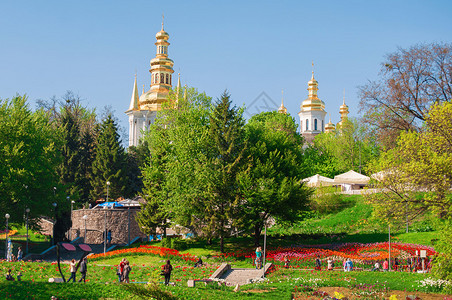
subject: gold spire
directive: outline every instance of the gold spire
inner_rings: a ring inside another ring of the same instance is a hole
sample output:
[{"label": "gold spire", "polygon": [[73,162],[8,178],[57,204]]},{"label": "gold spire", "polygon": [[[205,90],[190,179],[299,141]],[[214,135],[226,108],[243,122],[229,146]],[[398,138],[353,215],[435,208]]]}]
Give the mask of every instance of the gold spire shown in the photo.
[{"label": "gold spire", "polygon": [[287,108],[284,107],[283,91],[282,89],[282,96],[281,105],[278,110],[279,113],[287,114]]},{"label": "gold spire", "polygon": [[162,14],[162,29],[156,35],[156,56],[150,61],[151,85],[150,90],[142,95],[139,100],[140,109],[142,110],[159,111],[161,108],[161,104],[166,101],[169,91],[172,86],[172,75],[174,72],[173,68],[174,62],[168,56],[168,47],[170,44],[168,41],[169,37],[168,33],[164,31],[164,17]]},{"label": "gold spire", "polygon": [[331,114],[329,114],[329,121],[326,125],[325,128],[325,132],[334,132],[335,128],[335,125],[332,123],[331,118]]},{"label": "gold spire", "polygon": [[162,29],[160,30],[164,31],[164,15],[162,12]]},{"label": "gold spire", "polygon": [[139,109],[138,105],[139,99],[137,85],[137,75],[135,72],[135,76],[133,88],[132,95],[129,107],[129,111],[134,110],[135,110]]},{"label": "gold spire", "polygon": [[142,95],[145,93],[145,84],[143,84]]},{"label": "gold spire", "polygon": [[[301,111],[310,111],[317,110],[324,111],[325,107],[325,105],[323,101],[319,99],[317,94],[318,88],[318,82],[315,80],[314,75],[314,69],[312,69],[312,75],[311,79],[308,83],[308,98],[303,101],[301,105]],[[314,64],[312,61],[312,65],[314,68]]]},{"label": "gold spire", "polygon": [[345,90],[344,88],[343,97],[343,103],[340,107],[340,109],[339,111],[341,116],[341,120],[337,125],[338,129],[348,118],[349,110],[347,105],[345,103]]}]

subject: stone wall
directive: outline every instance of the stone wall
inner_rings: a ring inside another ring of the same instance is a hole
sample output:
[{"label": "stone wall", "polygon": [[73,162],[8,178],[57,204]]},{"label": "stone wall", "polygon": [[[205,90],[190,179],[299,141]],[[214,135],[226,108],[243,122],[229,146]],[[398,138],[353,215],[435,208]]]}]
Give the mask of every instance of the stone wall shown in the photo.
[{"label": "stone wall", "polygon": [[70,234],[72,239],[79,237],[85,237],[85,221],[82,216],[87,215],[86,224],[86,236],[85,243],[94,244],[102,244],[104,240],[103,235],[106,223],[106,230],[111,230],[112,234],[112,244],[124,244],[128,243],[128,236],[129,212],[130,214],[130,241],[137,237],[146,237],[146,235],[141,232],[138,224],[135,219],[136,214],[138,213],[139,209],[130,208],[132,209],[88,209],[74,210],[72,213],[72,226]]}]

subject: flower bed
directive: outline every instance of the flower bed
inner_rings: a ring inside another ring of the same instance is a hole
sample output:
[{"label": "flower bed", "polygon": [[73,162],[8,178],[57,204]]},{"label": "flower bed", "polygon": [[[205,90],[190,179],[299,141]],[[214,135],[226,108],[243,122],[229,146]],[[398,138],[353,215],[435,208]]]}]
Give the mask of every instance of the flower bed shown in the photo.
[{"label": "flower bed", "polygon": [[182,254],[177,250],[163,247],[148,245],[140,245],[139,247],[114,250],[109,252],[91,255],[89,257],[90,259],[105,258],[109,258],[129,254],[151,254],[156,255],[170,259],[182,259],[182,260],[195,262],[198,260],[195,256],[188,253],[186,254]]},{"label": "flower bed", "polygon": [[[363,263],[371,263],[378,260],[383,260],[389,257],[389,244],[386,242],[382,243],[377,243],[365,244],[357,243],[335,244],[331,244],[307,246],[281,247],[274,249],[268,249],[266,257],[267,261],[279,262],[283,262],[285,255],[291,260],[299,263],[311,261],[318,256],[322,258],[331,257],[336,260],[349,258],[352,260]],[[401,243],[391,243],[391,257],[397,257],[404,259],[415,255],[417,250],[426,250],[428,257],[438,253],[431,247],[422,245]],[[242,252],[228,253],[215,256],[220,259],[226,260],[232,258],[240,259],[247,258],[252,259],[255,255],[254,250]]]},{"label": "flower bed", "polygon": [[[9,230],[8,236],[12,236],[18,232],[17,230]],[[3,230],[1,234],[0,232],[0,239],[5,239],[6,237],[6,232],[4,231]]]}]

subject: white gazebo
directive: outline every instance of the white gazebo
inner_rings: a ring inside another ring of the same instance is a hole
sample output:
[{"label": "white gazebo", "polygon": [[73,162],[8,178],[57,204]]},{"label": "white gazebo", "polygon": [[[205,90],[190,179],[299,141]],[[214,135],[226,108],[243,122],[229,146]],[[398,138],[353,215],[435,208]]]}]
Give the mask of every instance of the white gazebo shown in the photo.
[{"label": "white gazebo", "polygon": [[330,186],[334,185],[334,180],[330,178],[322,176],[318,174],[309,177],[302,180],[304,183],[305,181],[307,186],[312,187]]},{"label": "white gazebo", "polygon": [[361,188],[369,183],[370,177],[361,174],[352,170],[342,174],[336,175],[334,178],[334,184],[337,185],[341,185],[343,191],[357,190]]}]

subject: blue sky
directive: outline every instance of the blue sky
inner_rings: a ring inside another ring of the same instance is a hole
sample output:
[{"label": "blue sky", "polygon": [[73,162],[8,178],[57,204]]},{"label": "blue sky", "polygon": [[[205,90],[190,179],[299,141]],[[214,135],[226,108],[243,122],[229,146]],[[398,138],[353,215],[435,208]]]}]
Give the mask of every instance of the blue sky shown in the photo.
[{"label": "blue sky", "polygon": [[[297,121],[301,103],[307,96],[307,84],[311,75],[311,62],[314,61],[315,76],[319,83],[319,97],[326,103],[326,111],[331,114],[333,122],[337,122],[344,89],[352,117],[358,115],[358,87],[370,80],[377,79],[381,64],[386,54],[396,51],[398,47],[406,48],[418,43],[451,42],[452,34],[452,1],[269,1],[22,1],[0,1],[0,99],[11,98],[17,93],[28,95],[34,108],[35,99],[48,99],[53,96],[61,96],[69,89],[85,99],[84,104],[101,110],[105,105],[111,105],[122,126],[127,126],[127,119],[124,113],[130,102],[135,71],[137,72],[140,94],[143,84],[150,85],[149,60],[155,56],[155,35],[161,28],[161,14],[165,13],[165,29],[170,35],[169,55],[174,61],[175,73],[181,72],[182,84],[193,86],[215,98],[228,88],[235,104],[248,106],[248,115],[257,112],[264,106],[279,105],[281,100],[281,90],[284,89],[284,101],[289,112]],[[263,92],[269,97],[266,101],[262,96]]]}]

